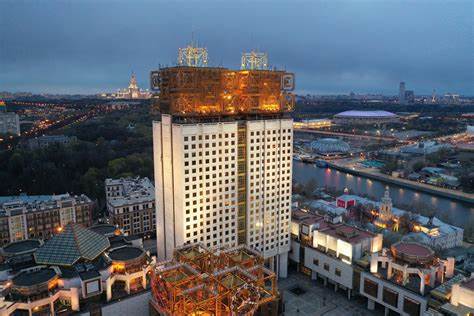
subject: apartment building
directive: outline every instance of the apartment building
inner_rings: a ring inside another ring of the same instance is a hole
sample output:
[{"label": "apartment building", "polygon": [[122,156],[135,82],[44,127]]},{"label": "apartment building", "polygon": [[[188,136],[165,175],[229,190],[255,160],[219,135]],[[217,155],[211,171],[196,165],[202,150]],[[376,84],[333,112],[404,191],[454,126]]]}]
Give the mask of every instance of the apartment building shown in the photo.
[{"label": "apartment building", "polygon": [[18,114],[17,114],[13,112],[4,112],[0,111],[0,134],[10,134],[18,136],[20,135],[20,123]]},{"label": "apartment building", "polygon": [[156,227],[155,212],[155,189],[153,183],[147,178],[134,178],[106,179],[105,184],[106,200],[109,217],[111,223],[119,227],[126,235],[139,235],[147,238],[154,236]]},{"label": "apartment building", "polygon": [[32,238],[47,239],[59,232],[69,223],[79,223],[86,227],[92,225],[92,215],[95,203],[85,195],[75,196],[66,193],[59,195],[32,195],[8,196],[0,197],[0,244],[3,245],[13,242]]}]

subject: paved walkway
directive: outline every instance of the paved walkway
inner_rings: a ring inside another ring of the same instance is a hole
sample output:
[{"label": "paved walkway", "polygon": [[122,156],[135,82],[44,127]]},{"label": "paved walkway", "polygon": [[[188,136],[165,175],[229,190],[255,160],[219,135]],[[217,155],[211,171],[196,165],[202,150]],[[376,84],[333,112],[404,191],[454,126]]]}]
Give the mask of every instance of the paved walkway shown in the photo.
[{"label": "paved walkway", "polygon": [[[288,279],[280,279],[278,283],[279,288],[282,293],[285,304],[285,316],[317,316],[321,315],[330,316],[343,316],[382,315],[378,313],[366,309],[366,300],[353,298],[348,301],[346,291],[342,290],[338,292],[334,292],[334,287],[330,284],[325,288],[321,281],[313,281],[308,277],[300,273],[289,273]],[[304,294],[296,295],[289,290],[297,286],[306,291]]]}]

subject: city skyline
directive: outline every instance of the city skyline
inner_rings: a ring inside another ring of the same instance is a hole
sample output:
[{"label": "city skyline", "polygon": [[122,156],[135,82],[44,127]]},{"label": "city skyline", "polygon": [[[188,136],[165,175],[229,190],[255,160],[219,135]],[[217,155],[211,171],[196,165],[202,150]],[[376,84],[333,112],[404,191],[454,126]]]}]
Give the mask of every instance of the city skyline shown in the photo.
[{"label": "city skyline", "polygon": [[[122,1],[93,3],[86,1],[79,5],[71,2],[54,1],[38,3],[15,3],[7,1],[0,4],[2,50],[0,82],[1,90],[47,93],[88,94],[114,90],[125,86],[129,75],[133,71],[137,74],[138,86],[148,88],[149,69],[156,69],[159,64],[171,65],[176,62],[175,49],[185,46],[193,37],[209,50],[209,65],[237,68],[242,52],[257,49],[268,53],[270,65],[298,73],[298,93],[335,94],[354,92],[396,95],[399,82],[404,81],[418,94],[430,95],[433,89],[441,93],[452,92],[473,96],[473,64],[469,54],[473,49],[471,20],[472,4],[467,1],[444,2],[393,2],[385,3],[340,1],[336,2],[299,2],[295,5],[280,1],[275,3],[259,2],[240,5],[210,1],[205,5],[192,2],[140,2],[132,6]],[[240,18],[244,14],[248,16],[245,23],[241,23]],[[61,11],[62,16],[50,14]],[[176,12],[172,16],[164,12]]]}]

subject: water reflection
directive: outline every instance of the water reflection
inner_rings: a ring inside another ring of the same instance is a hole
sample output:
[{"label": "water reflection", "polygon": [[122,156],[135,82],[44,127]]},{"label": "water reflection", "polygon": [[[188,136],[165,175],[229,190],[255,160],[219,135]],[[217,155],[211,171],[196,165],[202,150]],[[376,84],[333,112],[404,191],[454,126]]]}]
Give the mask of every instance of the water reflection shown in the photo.
[{"label": "water reflection", "polygon": [[[301,163],[295,161],[293,165],[293,176],[296,181],[304,183],[312,178],[316,179],[319,185],[323,186],[334,187],[338,190],[343,190],[346,186],[356,194],[361,195],[366,195],[380,200],[387,184],[377,181],[347,174],[339,171],[326,168],[319,168],[313,165]],[[424,203],[436,209],[438,215],[445,213],[449,211],[449,216],[453,218],[456,223],[464,223],[474,217],[474,208],[466,204],[444,198],[431,195],[427,193],[417,192],[410,189],[393,186],[389,186],[389,190],[392,198],[395,204],[400,204],[409,205],[415,203]]]}]

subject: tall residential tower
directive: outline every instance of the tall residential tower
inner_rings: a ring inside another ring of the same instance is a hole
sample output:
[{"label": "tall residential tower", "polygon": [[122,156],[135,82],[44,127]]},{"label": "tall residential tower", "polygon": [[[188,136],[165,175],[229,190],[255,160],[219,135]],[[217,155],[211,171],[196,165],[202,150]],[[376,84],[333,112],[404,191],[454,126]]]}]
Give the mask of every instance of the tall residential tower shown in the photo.
[{"label": "tall residential tower", "polygon": [[185,244],[200,242],[209,247],[225,245],[234,246],[244,243],[263,253],[267,265],[282,276],[286,276],[288,252],[290,248],[289,228],[291,204],[293,121],[287,114],[294,108],[294,96],[290,92],[294,87],[294,76],[288,72],[263,69],[249,69],[235,70],[202,66],[194,64],[163,68],[151,73],[151,88],[160,93],[156,106],[162,114],[161,120],[153,123],[154,158],[156,197],[158,260],[171,258],[175,247]]}]

